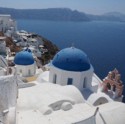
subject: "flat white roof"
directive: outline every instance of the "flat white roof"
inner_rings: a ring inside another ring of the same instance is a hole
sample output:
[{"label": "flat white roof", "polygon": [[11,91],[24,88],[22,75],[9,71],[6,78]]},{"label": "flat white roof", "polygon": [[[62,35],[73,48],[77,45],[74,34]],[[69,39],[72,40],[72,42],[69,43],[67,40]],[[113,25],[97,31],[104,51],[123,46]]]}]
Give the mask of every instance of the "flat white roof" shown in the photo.
[{"label": "flat white roof", "polygon": [[[79,93],[74,86],[62,86],[55,84],[47,83],[43,83],[41,84],[36,84],[35,86],[22,89],[19,90],[19,94],[17,104],[17,123],[20,124],[42,124],[40,123],[47,124],[77,124],[75,123],[81,124],[79,123],[86,124],[105,124],[106,121],[106,124],[124,124],[125,120],[125,104],[117,102],[112,102],[104,104],[99,106],[99,111],[95,117],[93,116],[95,112],[97,107],[91,106],[86,103],[85,102],[81,97]],[[66,100],[70,101],[69,102],[74,101],[74,105],[72,102],[72,107],[70,110],[66,110],[66,111],[61,108],[57,109],[58,110],[53,110],[52,105],[56,104],[55,108],[56,107],[62,106],[58,105]],[[52,111],[52,112],[48,114],[43,113],[47,111]],[[57,102],[60,101],[61,99],[61,102]]]}]

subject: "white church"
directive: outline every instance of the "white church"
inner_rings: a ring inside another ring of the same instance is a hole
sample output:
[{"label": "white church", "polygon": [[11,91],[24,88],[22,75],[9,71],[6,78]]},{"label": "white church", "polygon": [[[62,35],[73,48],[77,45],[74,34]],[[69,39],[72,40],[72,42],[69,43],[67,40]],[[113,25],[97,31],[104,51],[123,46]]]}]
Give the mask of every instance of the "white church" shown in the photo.
[{"label": "white church", "polygon": [[[122,92],[124,87],[120,78],[120,74],[116,69],[110,72],[106,78],[102,81],[94,72],[94,69],[87,56],[83,51],[74,47],[69,47],[71,48],[66,48],[57,53],[50,64],[46,68],[47,71],[40,71],[36,66],[36,62],[32,55],[31,50],[27,49],[16,54],[14,61],[16,67],[9,67],[5,63],[5,73],[0,76],[0,123],[3,124],[57,124],[119,124],[125,124],[125,104],[121,102],[123,97]],[[27,82],[22,82],[21,77],[27,79],[27,78],[34,79]],[[1,61],[4,61],[2,57]]]},{"label": "white church", "polygon": [[18,74],[22,74],[23,77],[27,77],[35,75],[36,71],[36,64],[34,60],[33,56],[31,52],[31,50],[26,48],[26,49],[16,54],[15,59],[14,57],[14,62],[16,66],[17,72]]}]

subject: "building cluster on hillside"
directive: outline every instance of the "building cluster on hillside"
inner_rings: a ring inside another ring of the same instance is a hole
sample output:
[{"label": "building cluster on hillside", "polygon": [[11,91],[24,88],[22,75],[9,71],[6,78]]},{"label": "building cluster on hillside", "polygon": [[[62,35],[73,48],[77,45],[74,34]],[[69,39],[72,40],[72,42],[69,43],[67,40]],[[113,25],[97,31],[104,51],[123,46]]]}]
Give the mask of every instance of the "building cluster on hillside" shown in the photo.
[{"label": "building cluster on hillside", "polygon": [[4,32],[6,34],[4,35],[10,36],[14,35],[15,31],[17,30],[16,21],[10,18],[12,17],[9,15],[0,15],[0,31]]},{"label": "building cluster on hillside", "polygon": [[[11,37],[13,41],[16,45],[17,46],[19,46],[23,48],[27,47],[31,47],[29,48],[31,49],[33,54],[35,55],[33,56],[39,57],[43,56],[41,55],[47,52],[49,51],[45,48],[44,47],[42,38],[40,37],[36,34],[32,33],[28,33],[28,32],[23,30],[19,31],[17,29],[16,21],[12,19],[10,15],[0,15],[0,31],[4,33],[5,37]],[[3,46],[3,48],[1,49],[1,53],[2,51],[5,52],[5,51],[8,52],[5,50],[5,39],[6,38],[0,37],[1,45],[2,48],[2,44],[3,44]],[[4,42],[4,43],[2,43],[3,42]]]},{"label": "building cluster on hillside", "polygon": [[[124,124],[125,120],[125,105],[122,101],[123,97],[122,92],[124,87],[117,69],[111,71],[105,79],[101,80],[94,72],[94,68],[91,63],[87,55],[82,51],[74,47],[66,48],[58,52],[50,63],[44,66],[33,56],[31,47],[25,48],[16,54],[13,60],[15,66],[9,66],[7,61],[4,57],[0,56],[0,123],[7,124],[42,124],[40,123],[47,124],[106,124]],[[23,36],[25,35],[19,34]]]}]

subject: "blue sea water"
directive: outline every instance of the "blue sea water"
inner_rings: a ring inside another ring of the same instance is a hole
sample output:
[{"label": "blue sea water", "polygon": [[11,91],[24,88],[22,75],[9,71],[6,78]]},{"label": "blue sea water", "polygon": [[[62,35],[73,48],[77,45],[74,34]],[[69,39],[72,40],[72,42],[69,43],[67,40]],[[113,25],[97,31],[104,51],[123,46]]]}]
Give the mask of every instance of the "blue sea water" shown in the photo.
[{"label": "blue sea water", "polygon": [[31,20],[17,20],[18,29],[20,30],[22,29],[30,32],[34,32],[39,34],[45,37],[50,40],[54,43],[61,49],[72,46],[73,43],[75,47],[76,47],[83,50],[88,56],[95,70],[95,73],[102,79],[107,75],[109,71],[114,69],[115,67],[119,70],[122,75],[122,79],[125,84],[125,23],[121,22],[101,22],[97,21],[89,22],[60,22],[49,21]]}]

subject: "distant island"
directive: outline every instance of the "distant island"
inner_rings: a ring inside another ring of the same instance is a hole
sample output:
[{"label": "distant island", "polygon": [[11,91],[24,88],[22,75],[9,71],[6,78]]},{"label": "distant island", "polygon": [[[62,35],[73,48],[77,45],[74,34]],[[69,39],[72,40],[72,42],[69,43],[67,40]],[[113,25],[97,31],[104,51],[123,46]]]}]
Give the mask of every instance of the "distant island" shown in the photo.
[{"label": "distant island", "polygon": [[60,21],[82,21],[80,22],[85,21],[85,22],[88,21],[114,21],[125,22],[125,14],[120,13],[118,12],[114,12],[106,13],[102,15],[97,15],[87,14],[83,12],[80,12],[76,10],[72,10],[68,8],[56,8],[40,9],[20,9],[6,8],[0,7],[0,14],[10,14],[13,18],[18,19],[30,19],[43,20]]}]

